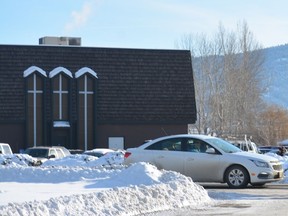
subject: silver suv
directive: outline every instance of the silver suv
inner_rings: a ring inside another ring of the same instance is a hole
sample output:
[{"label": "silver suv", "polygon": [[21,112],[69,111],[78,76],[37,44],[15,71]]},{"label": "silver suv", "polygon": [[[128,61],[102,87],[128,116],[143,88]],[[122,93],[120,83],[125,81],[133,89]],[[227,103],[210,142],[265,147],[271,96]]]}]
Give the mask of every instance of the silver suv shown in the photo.
[{"label": "silver suv", "polygon": [[62,158],[67,156],[71,154],[70,153],[65,147],[61,146],[39,146],[37,147],[32,147],[25,150],[24,154],[27,154],[33,157],[38,159],[38,161],[44,162],[49,159],[52,158]]}]

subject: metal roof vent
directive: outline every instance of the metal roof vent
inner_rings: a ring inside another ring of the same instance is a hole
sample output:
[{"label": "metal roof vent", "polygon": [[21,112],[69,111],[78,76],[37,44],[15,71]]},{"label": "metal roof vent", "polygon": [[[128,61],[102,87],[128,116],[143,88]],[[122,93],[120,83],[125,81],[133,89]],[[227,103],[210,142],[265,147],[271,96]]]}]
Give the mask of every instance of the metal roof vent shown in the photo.
[{"label": "metal roof vent", "polygon": [[81,46],[81,38],[79,37],[53,37],[47,36],[39,39],[39,45],[58,45],[75,46]]}]

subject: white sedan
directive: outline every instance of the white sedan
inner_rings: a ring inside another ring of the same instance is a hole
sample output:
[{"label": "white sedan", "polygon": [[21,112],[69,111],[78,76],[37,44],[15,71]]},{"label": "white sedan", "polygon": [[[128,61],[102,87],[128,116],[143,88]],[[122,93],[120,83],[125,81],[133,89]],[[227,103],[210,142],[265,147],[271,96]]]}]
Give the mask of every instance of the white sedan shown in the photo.
[{"label": "white sedan", "polygon": [[273,157],[265,155],[245,152],[231,144],[219,138],[203,135],[195,135],[185,134],[183,135],[177,135],[162,137],[148,142],[136,148],[131,148],[127,149],[124,158],[124,164],[128,165],[137,162],[147,162],[155,165],[158,169],[162,169],[175,171],[191,177],[196,182],[218,182],[222,183],[226,182],[231,188],[245,188],[249,183],[255,186],[263,186],[265,183],[278,181],[284,178],[282,163],[277,159]]}]

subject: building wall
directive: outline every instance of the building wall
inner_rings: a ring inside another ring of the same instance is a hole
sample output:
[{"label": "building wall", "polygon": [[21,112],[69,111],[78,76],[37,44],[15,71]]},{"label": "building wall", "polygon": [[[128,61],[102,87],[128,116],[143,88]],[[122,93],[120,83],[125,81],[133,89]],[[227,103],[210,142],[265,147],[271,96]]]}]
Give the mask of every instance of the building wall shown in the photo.
[{"label": "building wall", "polygon": [[[109,148],[109,138],[119,137],[124,139],[124,149],[132,147],[136,147],[140,145],[147,140],[157,138],[162,136],[178,134],[187,134],[187,125],[98,125],[97,130],[95,134],[96,138],[96,142],[94,146],[88,146],[88,149],[99,148]],[[27,148],[25,145],[25,123],[16,123],[14,124],[10,123],[4,124],[3,122],[0,126],[0,142],[9,143],[12,149],[13,153],[18,153],[23,150]],[[75,148],[84,149],[83,143],[75,143]],[[76,134],[72,133],[72,139],[76,138]],[[69,146],[66,147],[69,148]]]},{"label": "building wall", "polygon": [[19,153],[21,149],[24,149],[25,137],[25,124],[23,123],[0,123],[0,142],[3,143],[7,143],[10,145],[13,152],[14,153]]},{"label": "building wall", "polygon": [[0,142],[6,142],[10,144],[15,152],[33,145],[55,145],[64,143],[67,148],[81,148],[108,147],[110,139],[123,140],[124,148],[139,146],[144,140],[151,139],[169,134],[187,133],[187,124],[193,124],[196,120],[196,111],[191,54],[189,50],[162,50],[103,48],[68,46],[50,46],[0,45],[0,97],[1,101],[0,112]]},{"label": "building wall", "polygon": [[107,148],[108,146],[109,137],[124,137],[124,149],[132,147],[136,147],[142,144],[145,140],[149,140],[168,135],[183,134],[187,134],[187,125],[97,125],[97,135],[96,139],[97,141],[97,148],[102,147]]}]

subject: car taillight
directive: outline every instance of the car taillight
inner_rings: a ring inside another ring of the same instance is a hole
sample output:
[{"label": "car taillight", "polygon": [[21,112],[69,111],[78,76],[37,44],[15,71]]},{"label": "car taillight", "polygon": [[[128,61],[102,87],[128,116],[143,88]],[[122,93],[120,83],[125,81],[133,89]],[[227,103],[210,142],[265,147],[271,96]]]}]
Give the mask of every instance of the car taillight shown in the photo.
[{"label": "car taillight", "polygon": [[125,152],[124,157],[124,158],[128,158],[131,154],[130,152]]}]

